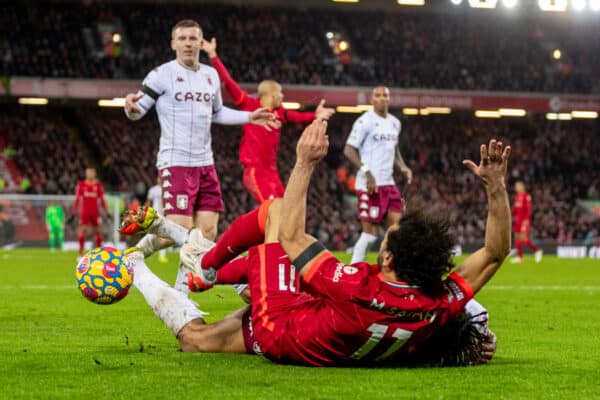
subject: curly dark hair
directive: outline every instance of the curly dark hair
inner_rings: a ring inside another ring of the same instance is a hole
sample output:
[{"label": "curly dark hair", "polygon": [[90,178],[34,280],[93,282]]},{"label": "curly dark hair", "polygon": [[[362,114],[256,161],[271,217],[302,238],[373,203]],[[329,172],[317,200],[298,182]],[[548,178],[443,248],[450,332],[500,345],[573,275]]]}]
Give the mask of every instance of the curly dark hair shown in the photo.
[{"label": "curly dark hair", "polygon": [[483,363],[480,344],[486,340],[486,336],[479,327],[480,323],[473,321],[470,313],[464,311],[434,333],[434,334],[414,352],[407,355],[401,364],[408,366],[422,366],[426,365],[435,366],[464,366],[475,365]]},{"label": "curly dark hair", "polygon": [[420,286],[425,293],[432,296],[437,295],[442,288],[442,278],[454,268],[452,257],[455,244],[455,238],[450,232],[450,221],[448,212],[444,210],[426,211],[422,206],[411,210],[403,215],[399,223],[399,229],[388,231],[386,250],[393,254],[393,267],[398,279],[411,284]]}]

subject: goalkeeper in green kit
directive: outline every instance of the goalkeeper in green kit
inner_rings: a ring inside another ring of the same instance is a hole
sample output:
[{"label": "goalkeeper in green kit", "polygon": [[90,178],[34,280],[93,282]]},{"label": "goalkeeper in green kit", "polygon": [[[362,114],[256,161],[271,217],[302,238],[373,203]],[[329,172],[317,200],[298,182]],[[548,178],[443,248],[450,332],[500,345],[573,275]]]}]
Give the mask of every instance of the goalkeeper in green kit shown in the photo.
[{"label": "goalkeeper in green kit", "polygon": [[64,238],[65,215],[62,207],[57,204],[50,204],[46,209],[45,219],[49,237],[49,247],[53,252],[57,248],[62,249]]}]

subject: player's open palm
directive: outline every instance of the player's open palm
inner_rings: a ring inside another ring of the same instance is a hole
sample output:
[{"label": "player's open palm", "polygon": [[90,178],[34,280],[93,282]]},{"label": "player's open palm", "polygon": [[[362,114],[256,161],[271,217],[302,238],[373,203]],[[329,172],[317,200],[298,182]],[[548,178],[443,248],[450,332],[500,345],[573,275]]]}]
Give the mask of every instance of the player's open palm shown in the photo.
[{"label": "player's open palm", "polygon": [[316,119],[324,120],[328,120],[335,112],[334,108],[325,107],[325,101],[326,100],[322,99],[319,104],[315,111],[315,115]]},{"label": "player's open palm", "polygon": [[327,132],[327,121],[314,120],[304,131],[298,142],[296,151],[297,153],[297,162],[309,165],[314,165],[323,158],[327,154],[329,143]]},{"label": "player's open palm", "polygon": [[502,142],[498,141],[495,139],[491,139],[487,147],[484,143],[480,147],[480,152],[481,160],[479,165],[476,165],[472,160],[463,160],[463,164],[469,168],[473,173],[481,178],[487,186],[488,185],[503,184],[507,169],[507,164],[511,149],[511,147],[509,146],[504,147]]},{"label": "player's open palm", "polygon": [[201,42],[201,50],[203,51],[211,58],[216,56],[216,52],[217,44],[216,38],[213,37],[210,41],[203,39]]},{"label": "player's open palm", "polygon": [[250,113],[249,118],[250,123],[264,127],[266,130],[270,131],[273,129],[278,129],[281,127],[281,123],[276,117],[273,113],[269,112],[266,108],[258,108]]},{"label": "player's open palm", "polygon": [[125,106],[126,110],[130,113],[141,113],[141,111],[137,105],[135,103],[139,100],[145,95],[143,94],[137,94],[131,93],[126,96],[125,101]]}]

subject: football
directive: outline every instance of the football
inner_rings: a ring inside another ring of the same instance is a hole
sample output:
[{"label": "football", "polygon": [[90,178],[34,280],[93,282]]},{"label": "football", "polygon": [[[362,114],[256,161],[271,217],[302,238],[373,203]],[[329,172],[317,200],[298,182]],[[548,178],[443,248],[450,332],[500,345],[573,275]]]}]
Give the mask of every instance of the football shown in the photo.
[{"label": "football", "polygon": [[85,255],[79,262],[76,268],[76,278],[77,284],[83,296],[89,300],[97,304],[112,304],[117,302],[126,296],[133,282],[133,269],[124,253],[112,247],[100,247],[92,250]]}]

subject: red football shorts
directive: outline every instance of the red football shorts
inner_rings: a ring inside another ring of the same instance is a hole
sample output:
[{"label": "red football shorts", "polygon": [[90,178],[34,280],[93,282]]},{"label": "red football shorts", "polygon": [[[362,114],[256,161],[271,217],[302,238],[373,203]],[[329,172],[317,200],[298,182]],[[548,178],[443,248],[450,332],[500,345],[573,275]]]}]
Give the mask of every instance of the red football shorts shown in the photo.
[{"label": "red football shorts", "polygon": [[513,232],[516,233],[524,233],[528,234],[530,231],[531,225],[529,220],[516,220],[514,221]]},{"label": "red football shorts", "polygon": [[249,248],[249,270],[248,281],[251,292],[252,310],[251,315],[246,315],[242,322],[246,350],[250,353],[262,354],[269,358],[279,360],[293,356],[297,350],[290,348],[283,336],[293,336],[294,332],[287,331],[290,327],[289,320],[301,315],[305,305],[311,304],[315,301],[313,296],[299,290],[300,278],[280,243],[270,243]]},{"label": "red football shorts", "polygon": [[79,223],[81,225],[90,225],[96,227],[100,225],[101,223],[101,218],[98,213],[82,213],[80,214]]},{"label": "red football shorts", "polygon": [[159,174],[161,181],[162,190],[163,210],[164,215],[185,215],[192,216],[195,211],[207,211],[222,212],[224,208],[219,180],[214,165],[198,167],[185,167],[177,166],[164,168],[159,170]]},{"label": "red football shorts", "polygon": [[279,198],[283,197],[284,191],[284,187],[280,179],[278,171],[276,169],[256,167],[245,167],[243,175],[243,185],[259,205],[265,201],[272,198]]},{"label": "red football shorts", "polygon": [[362,221],[380,224],[388,212],[402,213],[404,209],[403,204],[403,200],[399,190],[395,185],[388,185],[386,186],[379,186],[377,192],[370,194],[366,191],[357,190],[357,199],[358,217]]}]

